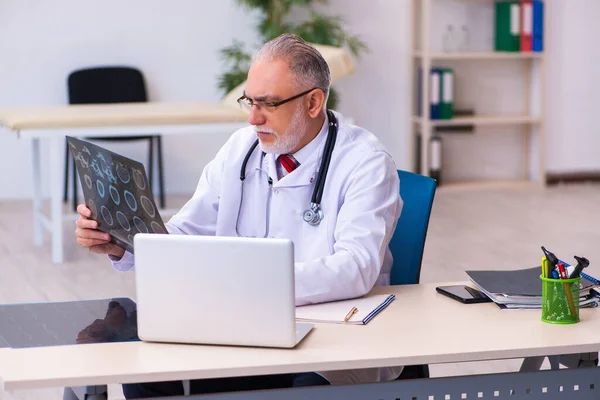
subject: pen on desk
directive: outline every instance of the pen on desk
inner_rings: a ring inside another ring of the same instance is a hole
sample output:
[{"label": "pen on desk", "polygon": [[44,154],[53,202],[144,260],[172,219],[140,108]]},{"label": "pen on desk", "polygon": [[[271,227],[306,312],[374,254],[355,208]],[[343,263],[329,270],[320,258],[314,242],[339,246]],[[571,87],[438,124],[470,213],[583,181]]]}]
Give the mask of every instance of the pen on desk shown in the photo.
[{"label": "pen on desk", "polygon": [[355,307],[353,307],[349,312],[344,319],[344,322],[348,322],[351,317],[356,313],[358,312],[358,309]]}]

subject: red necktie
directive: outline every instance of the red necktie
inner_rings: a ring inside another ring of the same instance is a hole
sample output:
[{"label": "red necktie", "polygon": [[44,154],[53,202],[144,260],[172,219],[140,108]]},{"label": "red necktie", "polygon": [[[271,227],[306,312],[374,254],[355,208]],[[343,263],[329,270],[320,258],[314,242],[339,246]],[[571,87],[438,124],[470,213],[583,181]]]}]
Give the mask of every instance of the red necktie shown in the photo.
[{"label": "red necktie", "polygon": [[293,156],[289,155],[280,155],[279,158],[281,164],[285,169],[288,173],[290,173],[300,165],[297,160],[294,159]]}]

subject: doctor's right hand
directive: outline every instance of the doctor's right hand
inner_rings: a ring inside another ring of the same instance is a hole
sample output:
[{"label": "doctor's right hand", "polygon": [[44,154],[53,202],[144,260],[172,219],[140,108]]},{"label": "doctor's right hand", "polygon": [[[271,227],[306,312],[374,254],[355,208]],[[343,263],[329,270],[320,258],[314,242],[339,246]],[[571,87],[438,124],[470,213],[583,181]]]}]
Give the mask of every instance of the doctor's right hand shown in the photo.
[{"label": "doctor's right hand", "polygon": [[94,253],[101,254],[106,254],[121,259],[125,251],[125,250],[110,241],[110,235],[97,229],[98,227],[98,223],[90,218],[92,213],[90,209],[85,204],[79,204],[76,211],[79,213],[79,217],[76,222],[77,229],[75,231],[77,242],[83,247]]}]

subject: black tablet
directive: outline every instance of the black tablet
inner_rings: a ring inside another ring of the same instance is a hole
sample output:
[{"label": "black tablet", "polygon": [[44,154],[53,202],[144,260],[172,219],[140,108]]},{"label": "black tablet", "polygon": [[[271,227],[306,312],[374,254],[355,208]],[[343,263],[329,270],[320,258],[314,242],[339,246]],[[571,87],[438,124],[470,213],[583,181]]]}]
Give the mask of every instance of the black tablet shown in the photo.
[{"label": "black tablet", "polygon": [[436,291],[453,299],[461,302],[467,304],[478,303],[491,302],[492,300],[484,294],[478,290],[464,285],[453,285],[451,286],[442,286],[436,287]]}]

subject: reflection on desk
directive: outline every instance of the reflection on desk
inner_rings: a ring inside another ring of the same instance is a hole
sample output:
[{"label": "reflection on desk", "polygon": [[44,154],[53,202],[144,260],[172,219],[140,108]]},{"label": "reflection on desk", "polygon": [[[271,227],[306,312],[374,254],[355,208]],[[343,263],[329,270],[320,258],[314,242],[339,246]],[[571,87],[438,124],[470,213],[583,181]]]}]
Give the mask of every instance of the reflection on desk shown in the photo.
[{"label": "reflection on desk", "polygon": [[54,346],[89,343],[97,343],[139,341],[137,334],[136,305],[130,298],[63,302],[12,304],[0,306],[0,347],[25,348],[31,347]]},{"label": "reflection on desk", "polygon": [[10,348],[10,347],[6,341],[0,336],[0,349],[5,348]]}]

